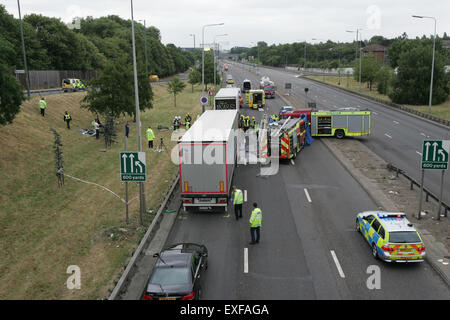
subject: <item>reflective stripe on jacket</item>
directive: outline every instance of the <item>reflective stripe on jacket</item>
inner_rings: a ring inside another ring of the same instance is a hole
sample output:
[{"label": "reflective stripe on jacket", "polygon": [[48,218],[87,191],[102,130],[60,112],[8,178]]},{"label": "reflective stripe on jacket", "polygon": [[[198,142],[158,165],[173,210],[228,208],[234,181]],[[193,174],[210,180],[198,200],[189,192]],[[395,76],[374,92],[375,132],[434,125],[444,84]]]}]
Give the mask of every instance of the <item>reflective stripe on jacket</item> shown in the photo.
[{"label": "reflective stripe on jacket", "polygon": [[46,102],[44,100],[40,100],[39,105],[41,109],[45,109],[47,106]]},{"label": "reflective stripe on jacket", "polygon": [[153,130],[149,128],[148,130],[147,128],[147,133],[146,131],[148,141],[153,141],[155,137],[154,134]]},{"label": "reflective stripe on jacket", "polygon": [[236,189],[236,193],[235,191],[234,195],[233,203],[234,205],[238,204],[242,204],[243,202],[243,194],[241,190],[240,189]]},{"label": "reflective stripe on jacket", "polygon": [[262,213],[261,209],[257,208],[255,208],[252,212],[251,216],[249,221],[252,228],[261,227],[262,223]]}]

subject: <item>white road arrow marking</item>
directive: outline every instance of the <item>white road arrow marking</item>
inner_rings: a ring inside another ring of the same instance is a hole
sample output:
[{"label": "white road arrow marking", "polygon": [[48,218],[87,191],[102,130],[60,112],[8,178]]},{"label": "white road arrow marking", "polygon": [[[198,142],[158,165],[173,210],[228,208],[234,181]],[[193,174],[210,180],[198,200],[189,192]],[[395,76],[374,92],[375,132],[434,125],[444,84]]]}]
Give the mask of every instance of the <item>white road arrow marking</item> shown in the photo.
[{"label": "white road arrow marking", "polygon": [[140,172],[138,173],[142,173],[143,171],[142,167],[139,161],[136,161],[135,164],[138,168],[139,166]]},{"label": "white road arrow marking", "polygon": [[134,158],[135,158],[133,154],[132,153],[129,157],[131,160],[131,173],[134,173]]},{"label": "white road arrow marking", "polygon": [[438,155],[442,156],[442,158],[440,157],[438,157],[438,161],[442,161],[442,162],[446,160],[446,157],[444,152],[441,148],[438,152]]},{"label": "white road arrow marking", "polygon": [[425,145],[425,150],[426,148],[425,153],[425,158],[428,162],[429,152],[429,147],[432,145],[428,142],[426,142]]},{"label": "white road arrow marking", "polygon": [[124,153],[122,157],[123,161],[123,172],[126,173],[127,171],[126,163],[127,155],[125,154]]},{"label": "white road arrow marking", "polygon": [[433,154],[433,161],[437,160],[436,159],[436,156],[438,144],[439,143],[435,142],[431,145],[434,147]]}]

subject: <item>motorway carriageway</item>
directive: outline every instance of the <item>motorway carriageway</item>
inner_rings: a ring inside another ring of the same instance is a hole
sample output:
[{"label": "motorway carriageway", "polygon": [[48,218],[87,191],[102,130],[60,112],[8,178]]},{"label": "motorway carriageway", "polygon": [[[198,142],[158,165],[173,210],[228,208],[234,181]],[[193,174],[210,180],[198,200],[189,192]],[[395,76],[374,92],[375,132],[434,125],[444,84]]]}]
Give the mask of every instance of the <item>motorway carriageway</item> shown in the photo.
[{"label": "motorway carriageway", "polygon": [[[243,207],[244,218],[235,221],[233,206],[229,204],[229,212],[224,214],[200,213],[189,214],[181,210],[165,245],[181,242],[201,243],[207,246],[209,253],[209,267],[203,278],[202,299],[250,300],[265,299],[450,299],[450,290],[444,282],[427,263],[392,265],[375,260],[371,255],[370,247],[354,228],[356,215],[359,211],[378,209],[373,201],[320,140],[316,140],[312,145],[303,149],[294,162],[281,162],[279,174],[264,178],[258,176],[259,170],[257,165],[239,165],[236,169],[233,183],[244,191],[246,200]],[[250,245],[249,218],[253,201],[258,203],[263,212],[263,218],[260,244]],[[235,86],[241,87],[244,79],[249,78],[255,86],[260,78],[232,64],[229,72],[233,75]],[[380,268],[380,289],[369,289],[366,285],[374,265]],[[269,115],[277,112],[284,103],[280,98],[266,100],[266,111]],[[244,107],[241,111],[260,120],[264,113]]]},{"label": "motorway carriageway", "polygon": [[[304,101],[306,97],[304,89],[309,87],[308,98],[316,102],[318,110],[329,110],[347,107],[359,107],[363,109],[368,109],[372,112],[371,127],[371,135],[360,139],[366,146],[386,161],[405,171],[420,184],[421,172],[422,146],[424,140],[450,140],[450,128],[435,123],[382,105],[378,103],[348,93],[304,78],[297,78],[295,73],[259,67],[260,77],[267,74],[279,88],[284,88],[285,83],[292,83],[292,94],[300,100]],[[425,170],[425,187],[435,195],[440,196],[441,170]],[[444,177],[444,201],[450,204],[450,175],[447,171]],[[301,109],[304,106],[293,106]]]}]

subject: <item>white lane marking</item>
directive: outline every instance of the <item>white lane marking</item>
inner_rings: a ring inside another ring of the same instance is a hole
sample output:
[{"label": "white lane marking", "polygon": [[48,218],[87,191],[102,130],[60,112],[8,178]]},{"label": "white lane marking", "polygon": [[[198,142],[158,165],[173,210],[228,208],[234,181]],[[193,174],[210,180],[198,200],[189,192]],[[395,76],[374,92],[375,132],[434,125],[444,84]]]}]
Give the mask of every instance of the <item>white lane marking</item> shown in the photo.
[{"label": "white lane marking", "polygon": [[399,124],[399,122],[394,120],[393,122],[396,124]]},{"label": "white lane marking", "polygon": [[421,153],[417,151],[416,152],[418,155],[422,156],[422,153]]},{"label": "white lane marking", "polygon": [[244,202],[247,202],[247,190],[244,190]]},{"label": "white lane marking", "polygon": [[426,134],[422,133],[420,134],[425,137],[426,137]]},{"label": "white lane marking", "polygon": [[304,190],[306,196],[309,203],[312,203],[312,201],[308,191],[305,187]]},{"label": "white lane marking", "polygon": [[378,115],[378,113],[372,111],[372,112],[374,115]]},{"label": "white lane marking", "polygon": [[248,273],[248,248],[244,248],[244,273]]},{"label": "white lane marking", "polygon": [[392,136],[388,135],[390,134],[385,133],[385,136],[391,139],[392,139]]},{"label": "white lane marking", "polygon": [[295,163],[293,159],[291,159],[291,164],[294,165],[295,165]]},{"label": "white lane marking", "polygon": [[345,275],[338,260],[336,255],[334,251],[335,250],[332,250],[330,251],[337,268],[340,276],[341,278],[345,278]]}]

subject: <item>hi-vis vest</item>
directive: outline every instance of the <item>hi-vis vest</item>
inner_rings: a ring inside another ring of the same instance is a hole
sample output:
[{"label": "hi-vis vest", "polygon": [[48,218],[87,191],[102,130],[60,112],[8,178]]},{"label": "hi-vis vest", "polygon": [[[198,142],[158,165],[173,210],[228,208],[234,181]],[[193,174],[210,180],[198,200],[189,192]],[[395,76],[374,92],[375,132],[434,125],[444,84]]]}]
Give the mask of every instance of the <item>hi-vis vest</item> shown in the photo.
[{"label": "hi-vis vest", "polygon": [[70,120],[71,118],[70,114],[66,114],[64,115],[66,120]]},{"label": "hi-vis vest", "polygon": [[241,190],[240,189],[236,189],[236,192],[234,194],[233,204],[235,205],[236,204],[242,204],[243,202],[243,194]]},{"label": "hi-vis vest", "polygon": [[41,109],[45,109],[47,106],[46,102],[44,101],[46,100],[40,100],[39,105]]},{"label": "hi-vis vest", "polygon": [[257,208],[255,208],[252,212],[251,216],[249,221],[252,228],[261,227],[262,223],[262,213],[261,209]]},{"label": "hi-vis vest", "polygon": [[148,128],[150,129],[147,129],[147,133],[146,131],[148,141],[153,141],[155,137],[152,129]]}]

